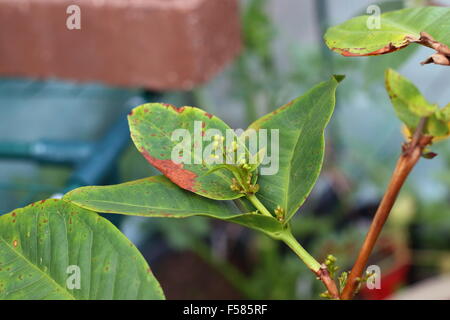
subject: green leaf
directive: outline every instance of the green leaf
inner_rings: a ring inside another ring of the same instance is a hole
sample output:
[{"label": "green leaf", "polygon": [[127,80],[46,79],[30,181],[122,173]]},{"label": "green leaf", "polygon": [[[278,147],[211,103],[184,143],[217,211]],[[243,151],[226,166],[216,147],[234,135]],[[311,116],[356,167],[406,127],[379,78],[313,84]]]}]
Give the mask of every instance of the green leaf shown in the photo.
[{"label": "green leaf", "polygon": [[392,69],[387,69],[385,76],[385,82],[386,88],[393,105],[398,118],[407,126],[410,131],[414,131],[418,124],[421,117],[428,117],[434,114],[438,109],[438,107],[429,103],[422,95],[415,85]]},{"label": "green leaf", "polygon": [[447,118],[449,114],[449,110],[447,106],[440,110],[437,105],[430,104],[422,95],[415,85],[407,79],[391,69],[387,69],[385,77],[386,88],[398,118],[404,123],[408,130],[408,135],[412,135],[419,123],[421,117],[427,117],[426,127],[425,125],[424,133],[437,138],[447,137],[450,132]]},{"label": "green leaf", "polygon": [[337,26],[329,28],[325,35],[325,41],[329,48],[345,56],[367,56],[384,54],[396,51],[409,45],[411,42],[409,38],[419,38],[421,32],[426,32],[431,35],[434,39],[448,46],[450,43],[450,9],[443,7],[423,7],[421,8],[409,8],[385,13],[380,16],[380,28],[374,24],[376,17],[374,16],[366,15],[353,18]]},{"label": "green leaf", "polygon": [[264,174],[262,169],[257,181],[261,188],[256,195],[269,211],[274,212],[278,205],[286,212],[285,221],[289,220],[303,203],[313,187],[319,175],[323,160],[324,152],[324,130],[333,112],[335,103],[335,93],[338,83],[344,78],[340,76],[333,76],[329,81],[323,82],[313,88],[303,95],[251,124],[248,130],[254,130],[267,129],[268,136],[267,141],[269,142],[267,146],[259,146],[267,148],[266,157],[271,157],[276,154],[270,142],[273,137],[271,129],[278,130],[279,140],[278,151],[279,157],[271,160],[279,160],[279,168],[275,174]]},{"label": "green leaf", "polygon": [[433,114],[430,118],[429,116],[426,126],[426,133],[434,137],[445,137],[449,134],[449,130],[448,123],[440,120],[434,115]]},{"label": "green leaf", "polygon": [[[145,260],[135,246],[108,221],[97,214],[61,200],[51,199],[29,205],[0,217],[0,299],[160,299],[164,298],[161,288]],[[75,268],[79,268],[79,289],[74,278],[77,274]],[[70,287],[68,283],[75,286]]]},{"label": "green leaf", "polygon": [[444,107],[436,112],[436,116],[438,120],[444,121],[446,122],[450,122],[450,103]]},{"label": "green leaf", "polygon": [[273,236],[282,231],[283,227],[276,219],[255,213],[248,213],[242,214],[232,202],[226,201],[216,201],[190,193],[180,188],[163,176],[155,176],[112,186],[90,187],[83,187],[72,191],[65,195],[64,199],[84,208],[99,212],[152,217],[184,218],[194,216],[204,216],[236,223],[261,231]]},{"label": "green leaf", "polygon": [[[132,139],[138,149],[150,163],[176,184],[182,188],[211,199],[223,200],[236,199],[244,195],[230,189],[233,176],[228,170],[210,171],[218,164],[210,163],[213,159],[205,159],[203,151],[211,150],[213,142],[213,131],[225,138],[227,133],[231,134],[234,140],[234,132],[220,119],[197,108],[189,107],[176,108],[171,105],[156,103],[142,105],[134,109],[129,116],[129,122]],[[231,143],[230,139],[226,139],[226,143]],[[172,135],[178,131],[177,137]],[[225,162],[224,156],[220,161]],[[184,157],[183,161],[178,157]],[[223,157],[221,152],[218,156]]]}]

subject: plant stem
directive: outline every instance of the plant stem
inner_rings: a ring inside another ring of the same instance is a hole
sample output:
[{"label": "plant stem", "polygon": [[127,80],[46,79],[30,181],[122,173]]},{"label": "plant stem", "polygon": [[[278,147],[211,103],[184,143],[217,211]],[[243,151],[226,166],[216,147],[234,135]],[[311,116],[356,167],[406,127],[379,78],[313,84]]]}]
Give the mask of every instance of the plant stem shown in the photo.
[{"label": "plant stem", "polygon": [[[276,237],[278,239],[284,242],[290,249],[296,253],[298,257],[302,260],[311,271],[315,273],[318,278],[323,282],[329,293],[334,299],[339,299],[339,292],[336,285],[335,281],[331,277],[325,265],[321,265],[318,261],[305,250],[291,233],[290,228],[286,227],[286,229]],[[259,200],[254,194],[247,194],[246,196],[259,211],[264,215],[268,216],[273,217],[267,209]]]},{"label": "plant stem", "polygon": [[254,194],[247,194],[246,196],[255,207],[264,215],[268,216],[273,217],[273,216],[267,209],[259,200]]},{"label": "plant stem", "polygon": [[345,287],[340,298],[344,300],[352,299],[358,286],[358,281],[361,277],[370,255],[393,206],[402,187],[408,176],[420,158],[425,147],[431,143],[432,137],[423,135],[423,130],[426,123],[426,118],[422,118],[410,142],[403,147],[403,151],[397,163],[386,191],[375,214],[374,218],[359,253],[356,261],[350,273]]},{"label": "plant stem", "polygon": [[304,249],[292,234],[290,231],[287,231],[281,235],[280,240],[281,240],[290,248],[294,251],[301,260],[305,263],[307,267],[313,271],[315,273],[317,273],[321,268],[321,264]]},{"label": "plant stem", "polygon": [[334,299],[339,299],[339,292],[336,285],[335,281],[331,277],[325,265],[322,265],[303,248],[288,229],[280,235],[279,239],[283,241],[289,248],[296,253],[298,257],[302,260],[311,271],[315,273],[318,278],[323,282],[329,293]]}]

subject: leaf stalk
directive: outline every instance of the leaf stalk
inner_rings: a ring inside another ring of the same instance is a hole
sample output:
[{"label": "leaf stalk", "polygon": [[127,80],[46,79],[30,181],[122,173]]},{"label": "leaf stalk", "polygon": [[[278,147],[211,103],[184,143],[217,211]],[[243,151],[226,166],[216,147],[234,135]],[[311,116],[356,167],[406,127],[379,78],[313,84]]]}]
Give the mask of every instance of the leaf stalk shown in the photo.
[{"label": "leaf stalk", "polygon": [[267,209],[259,200],[255,195],[256,194],[246,194],[247,199],[251,200],[250,201],[256,208],[261,214],[271,217],[273,217],[273,216]]}]

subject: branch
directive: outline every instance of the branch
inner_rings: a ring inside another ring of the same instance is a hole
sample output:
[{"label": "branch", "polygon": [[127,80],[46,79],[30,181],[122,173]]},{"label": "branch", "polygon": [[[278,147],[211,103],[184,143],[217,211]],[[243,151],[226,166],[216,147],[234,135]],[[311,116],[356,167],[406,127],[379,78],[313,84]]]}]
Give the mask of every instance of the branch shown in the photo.
[{"label": "branch", "polygon": [[435,50],[437,52],[432,55],[420,64],[426,64],[433,63],[441,65],[450,66],[450,48],[446,45],[437,41],[429,34],[425,32],[421,32],[419,39],[411,36],[407,36],[406,39],[412,43],[417,43]]},{"label": "branch", "polygon": [[336,283],[332,278],[329,273],[326,266],[323,263],[320,268],[319,271],[315,273],[318,277],[324,284],[328,292],[333,299],[340,299],[339,291],[337,287]]},{"label": "branch", "polygon": [[353,268],[350,273],[346,284],[341,296],[341,299],[345,300],[352,299],[358,286],[358,282],[365,268],[370,255],[385,223],[393,206],[402,187],[408,176],[422,155],[424,148],[432,142],[432,137],[423,135],[423,131],[426,123],[427,118],[422,118],[410,142],[403,146],[403,151],[397,163],[386,191],[376,212],[373,220]]}]

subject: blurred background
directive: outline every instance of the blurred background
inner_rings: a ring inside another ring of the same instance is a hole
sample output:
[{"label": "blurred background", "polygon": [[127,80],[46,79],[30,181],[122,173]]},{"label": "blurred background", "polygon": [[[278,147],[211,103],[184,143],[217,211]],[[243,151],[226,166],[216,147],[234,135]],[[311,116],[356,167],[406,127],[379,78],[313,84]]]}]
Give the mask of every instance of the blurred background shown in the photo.
[{"label": "blurred background", "polygon": [[[350,269],[398,157],[402,140],[401,128],[384,88],[384,69],[394,68],[414,82],[430,102],[445,106],[450,100],[450,74],[448,68],[432,65],[422,67],[418,63],[430,54],[429,49],[412,46],[393,54],[369,58],[344,58],[328,50],[321,39],[327,27],[365,13],[369,5],[378,4],[384,12],[401,8],[434,4],[450,7],[450,1],[285,0],[219,0],[238,4],[238,10],[229,10],[231,21],[238,21],[240,37],[230,37],[230,45],[223,41],[222,46],[236,48],[204,79],[195,79],[180,86],[126,83],[71,78],[22,72],[0,72],[0,215],[35,201],[64,193],[76,187],[91,184],[113,184],[158,174],[139,154],[129,139],[125,116],[129,109],[144,102],[160,101],[180,106],[191,104],[223,118],[232,128],[245,128],[255,119],[290,101],[332,74],[346,74],[346,78],[339,88],[336,109],[327,131],[327,154],[322,174],[310,197],[292,222],[293,232],[305,248],[322,262],[329,253],[336,255],[341,271]],[[149,262],[169,299],[317,299],[324,289],[307,268],[282,244],[240,226],[201,218],[171,219],[127,217],[108,215],[110,219],[136,244]],[[450,143],[445,141],[432,146],[438,157],[432,160],[421,160],[403,189],[370,262],[381,267],[382,281],[380,290],[362,289],[358,299],[407,298],[450,298]],[[4,63],[5,53],[15,49],[15,41],[0,45],[0,64]],[[30,59],[33,59],[33,35],[24,30],[21,37],[30,44]],[[7,12],[4,7],[0,28],[7,29]],[[447,287],[436,289],[433,285],[447,283]],[[157,28],[171,28],[160,23]],[[156,41],[155,47],[167,45]],[[144,31],[135,37],[146,37]],[[174,34],[174,41],[182,41]]]}]

